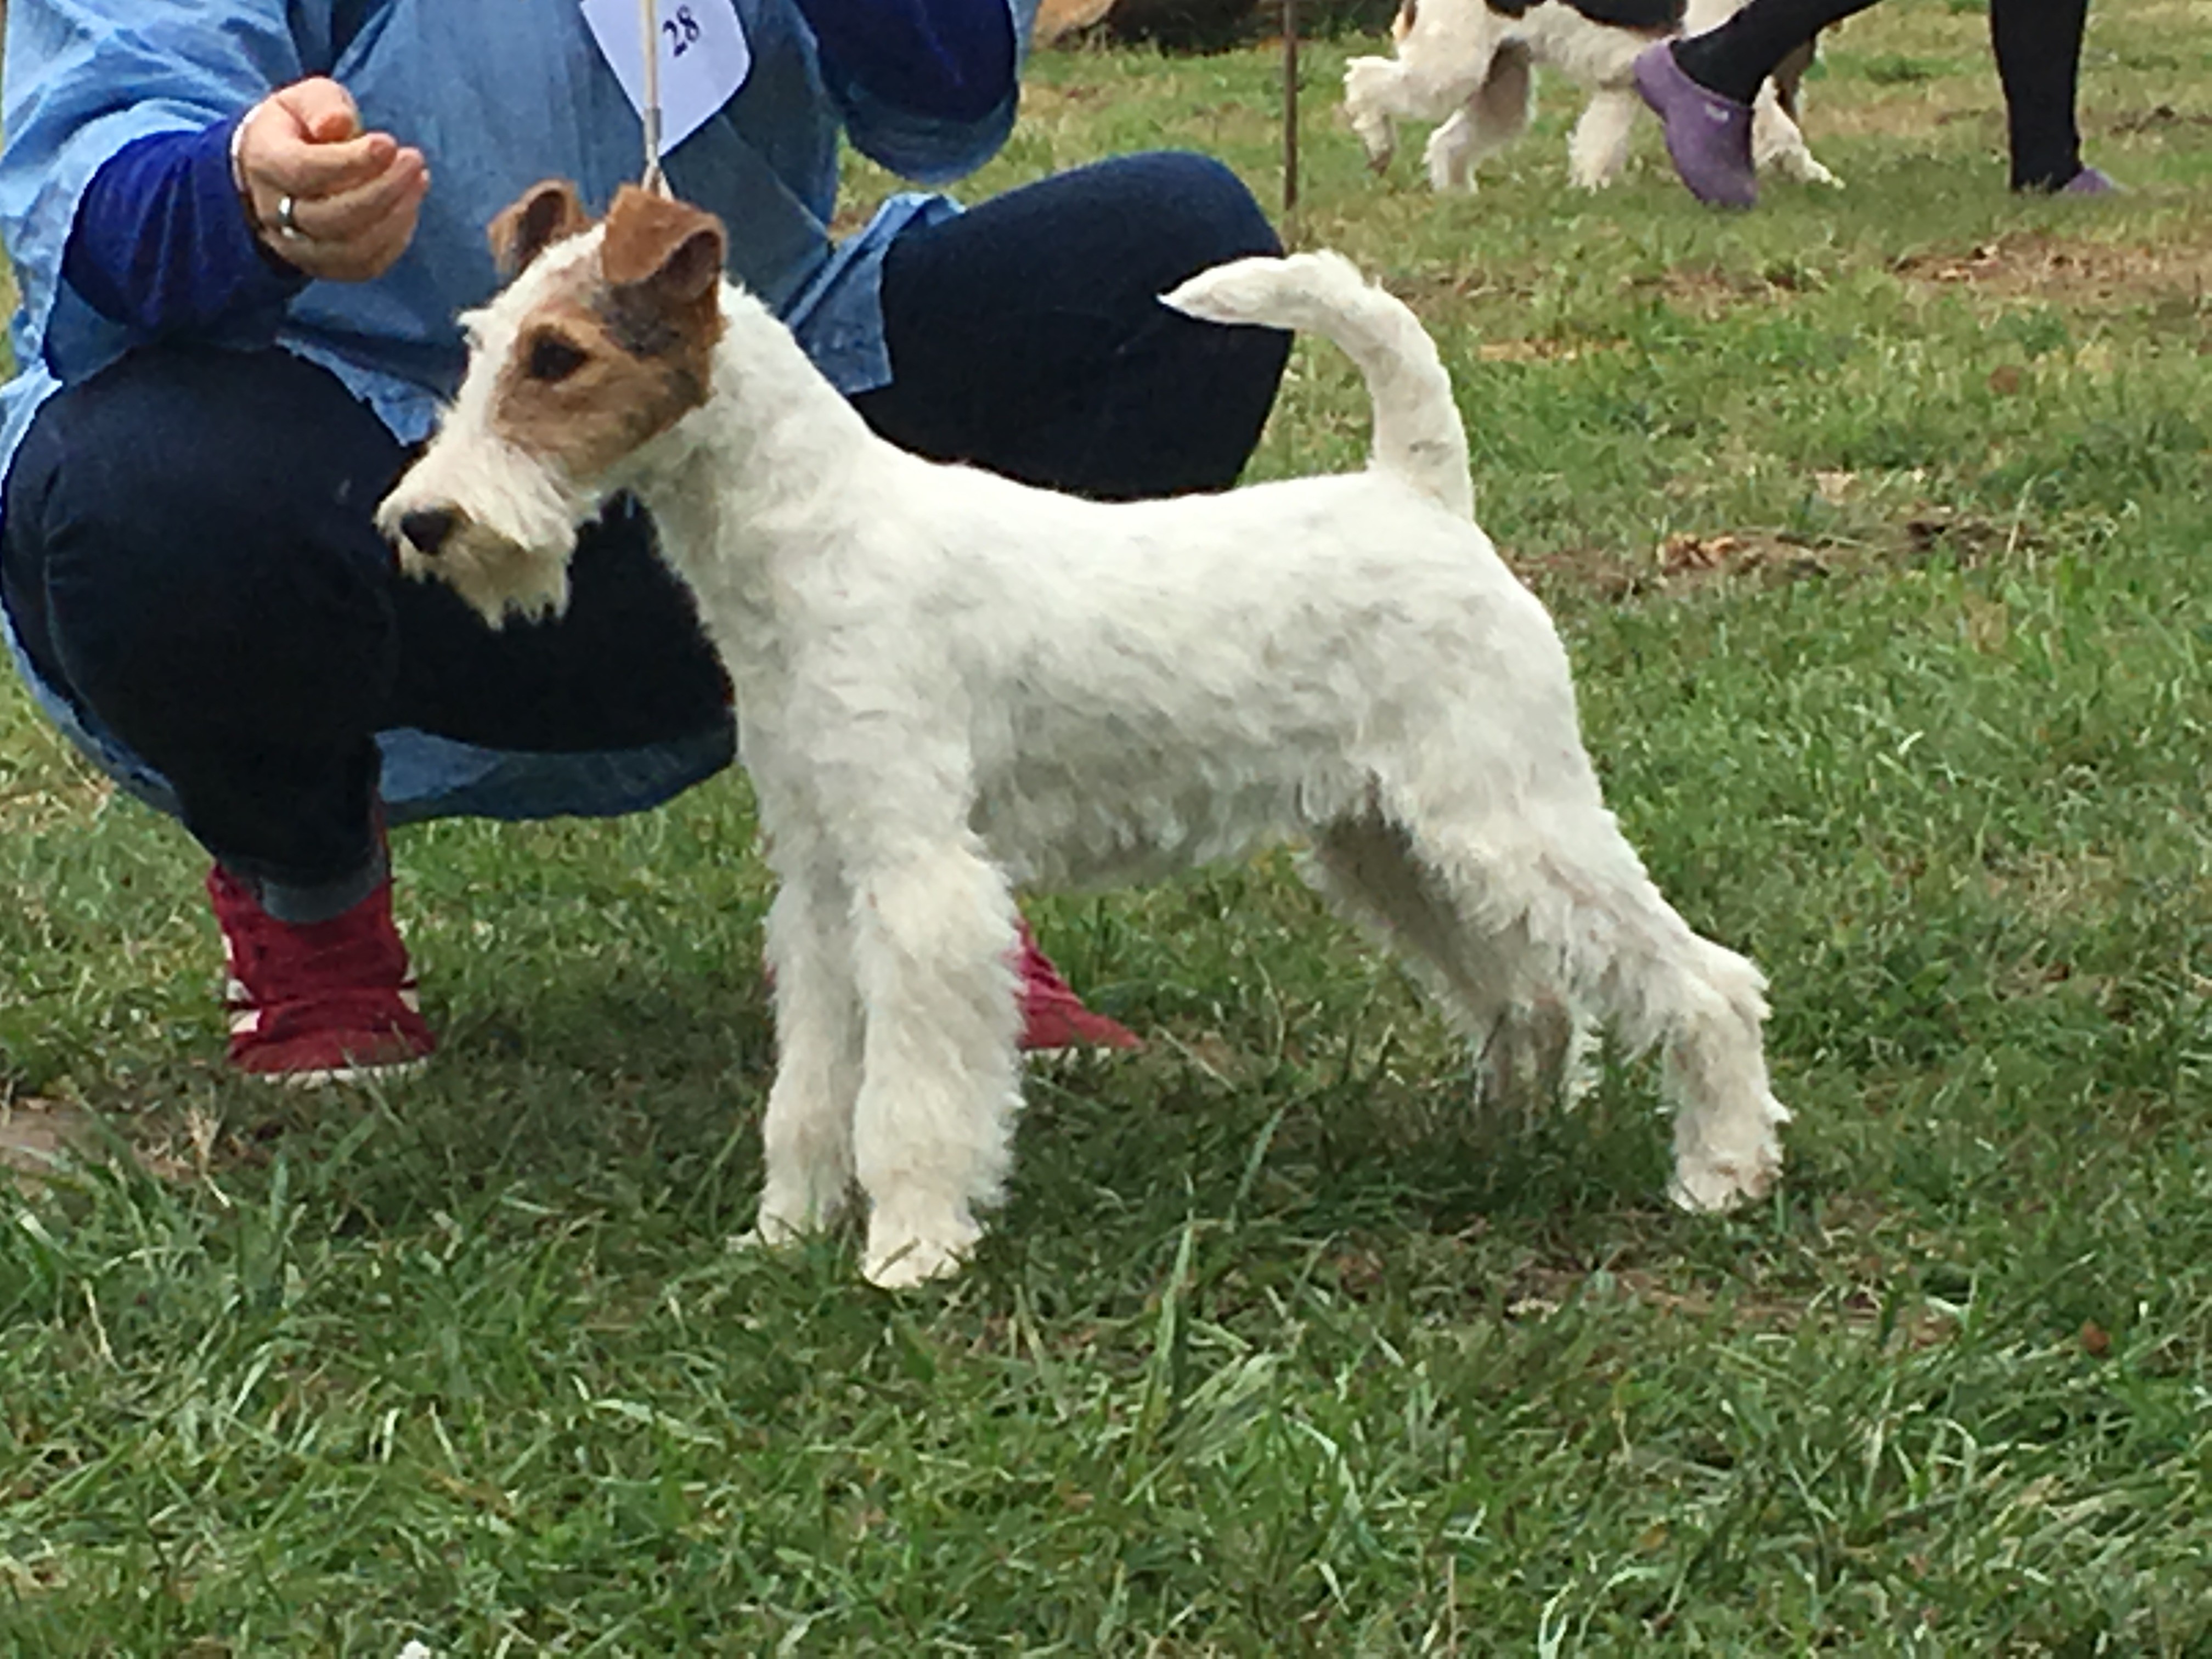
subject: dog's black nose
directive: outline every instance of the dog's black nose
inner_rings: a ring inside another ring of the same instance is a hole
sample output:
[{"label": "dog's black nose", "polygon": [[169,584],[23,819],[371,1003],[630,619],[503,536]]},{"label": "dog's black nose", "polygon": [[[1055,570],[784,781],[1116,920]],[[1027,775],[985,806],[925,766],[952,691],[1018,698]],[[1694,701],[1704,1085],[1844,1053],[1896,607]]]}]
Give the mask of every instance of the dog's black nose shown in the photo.
[{"label": "dog's black nose", "polygon": [[424,556],[435,556],[458,526],[458,514],[450,509],[436,508],[409,512],[401,518],[398,526],[403,537]]}]

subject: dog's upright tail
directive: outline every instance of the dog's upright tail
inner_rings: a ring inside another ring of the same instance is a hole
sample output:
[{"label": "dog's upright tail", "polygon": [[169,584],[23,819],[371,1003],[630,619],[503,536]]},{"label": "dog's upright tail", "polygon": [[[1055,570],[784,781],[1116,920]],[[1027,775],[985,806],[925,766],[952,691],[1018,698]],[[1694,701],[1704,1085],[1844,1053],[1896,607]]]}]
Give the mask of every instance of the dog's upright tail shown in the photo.
[{"label": "dog's upright tail", "polygon": [[1398,475],[1455,512],[1472,517],[1473,496],[1465,431],[1435,344],[1408,307],[1364,278],[1343,256],[1326,252],[1241,259],[1206,270],[1164,296],[1164,303],[1193,317],[1224,324],[1257,325],[1312,331],[1333,341],[1352,358],[1366,380],[1373,400],[1375,428],[1374,465]]}]

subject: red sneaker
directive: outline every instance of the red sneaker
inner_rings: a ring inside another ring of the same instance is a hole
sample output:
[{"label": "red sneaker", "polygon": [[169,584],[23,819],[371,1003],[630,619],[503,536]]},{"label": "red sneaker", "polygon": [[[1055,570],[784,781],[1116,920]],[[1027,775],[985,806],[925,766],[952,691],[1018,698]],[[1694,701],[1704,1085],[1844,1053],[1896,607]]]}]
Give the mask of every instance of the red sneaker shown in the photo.
[{"label": "red sneaker", "polygon": [[1116,1022],[1086,1008],[1037,946],[1025,922],[1022,924],[1016,965],[1020,978],[1024,1024],[1019,1047],[1030,1053],[1049,1054],[1080,1048],[1140,1048],[1143,1042],[1133,1032]]},{"label": "red sneaker", "polygon": [[230,1065],[248,1074],[302,1087],[392,1075],[418,1066],[435,1048],[435,1038],[419,1013],[414,981],[392,916],[390,879],[338,917],[306,925],[286,924],[268,915],[248,886],[217,866],[208,878],[208,890],[223,938],[230,979],[226,1000],[232,1016],[228,1055]]}]

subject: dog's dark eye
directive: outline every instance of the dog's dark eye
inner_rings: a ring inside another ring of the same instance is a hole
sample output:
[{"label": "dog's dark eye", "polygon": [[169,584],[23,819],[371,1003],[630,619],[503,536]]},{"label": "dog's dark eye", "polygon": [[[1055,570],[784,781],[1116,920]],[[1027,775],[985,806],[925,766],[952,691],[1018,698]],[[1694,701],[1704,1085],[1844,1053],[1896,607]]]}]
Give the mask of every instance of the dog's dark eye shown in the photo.
[{"label": "dog's dark eye", "polygon": [[525,367],[528,379],[550,384],[570,377],[587,362],[587,352],[562,335],[548,332],[537,335],[531,343]]}]

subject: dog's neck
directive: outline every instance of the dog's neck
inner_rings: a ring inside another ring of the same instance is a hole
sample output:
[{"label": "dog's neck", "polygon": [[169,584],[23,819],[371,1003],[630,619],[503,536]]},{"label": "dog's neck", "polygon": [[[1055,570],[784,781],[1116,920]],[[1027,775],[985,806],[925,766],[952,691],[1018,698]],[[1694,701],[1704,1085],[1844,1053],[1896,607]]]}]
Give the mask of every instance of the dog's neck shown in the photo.
[{"label": "dog's neck", "polygon": [[746,535],[748,523],[787,526],[801,520],[829,534],[856,512],[859,496],[846,482],[884,444],[809,359],[785,325],[743,289],[726,284],[722,295],[723,332],[714,349],[708,399],[637,454],[638,469],[629,483],[659,527],[664,556],[680,574],[696,584],[729,574],[732,562],[774,556],[775,535]]}]

